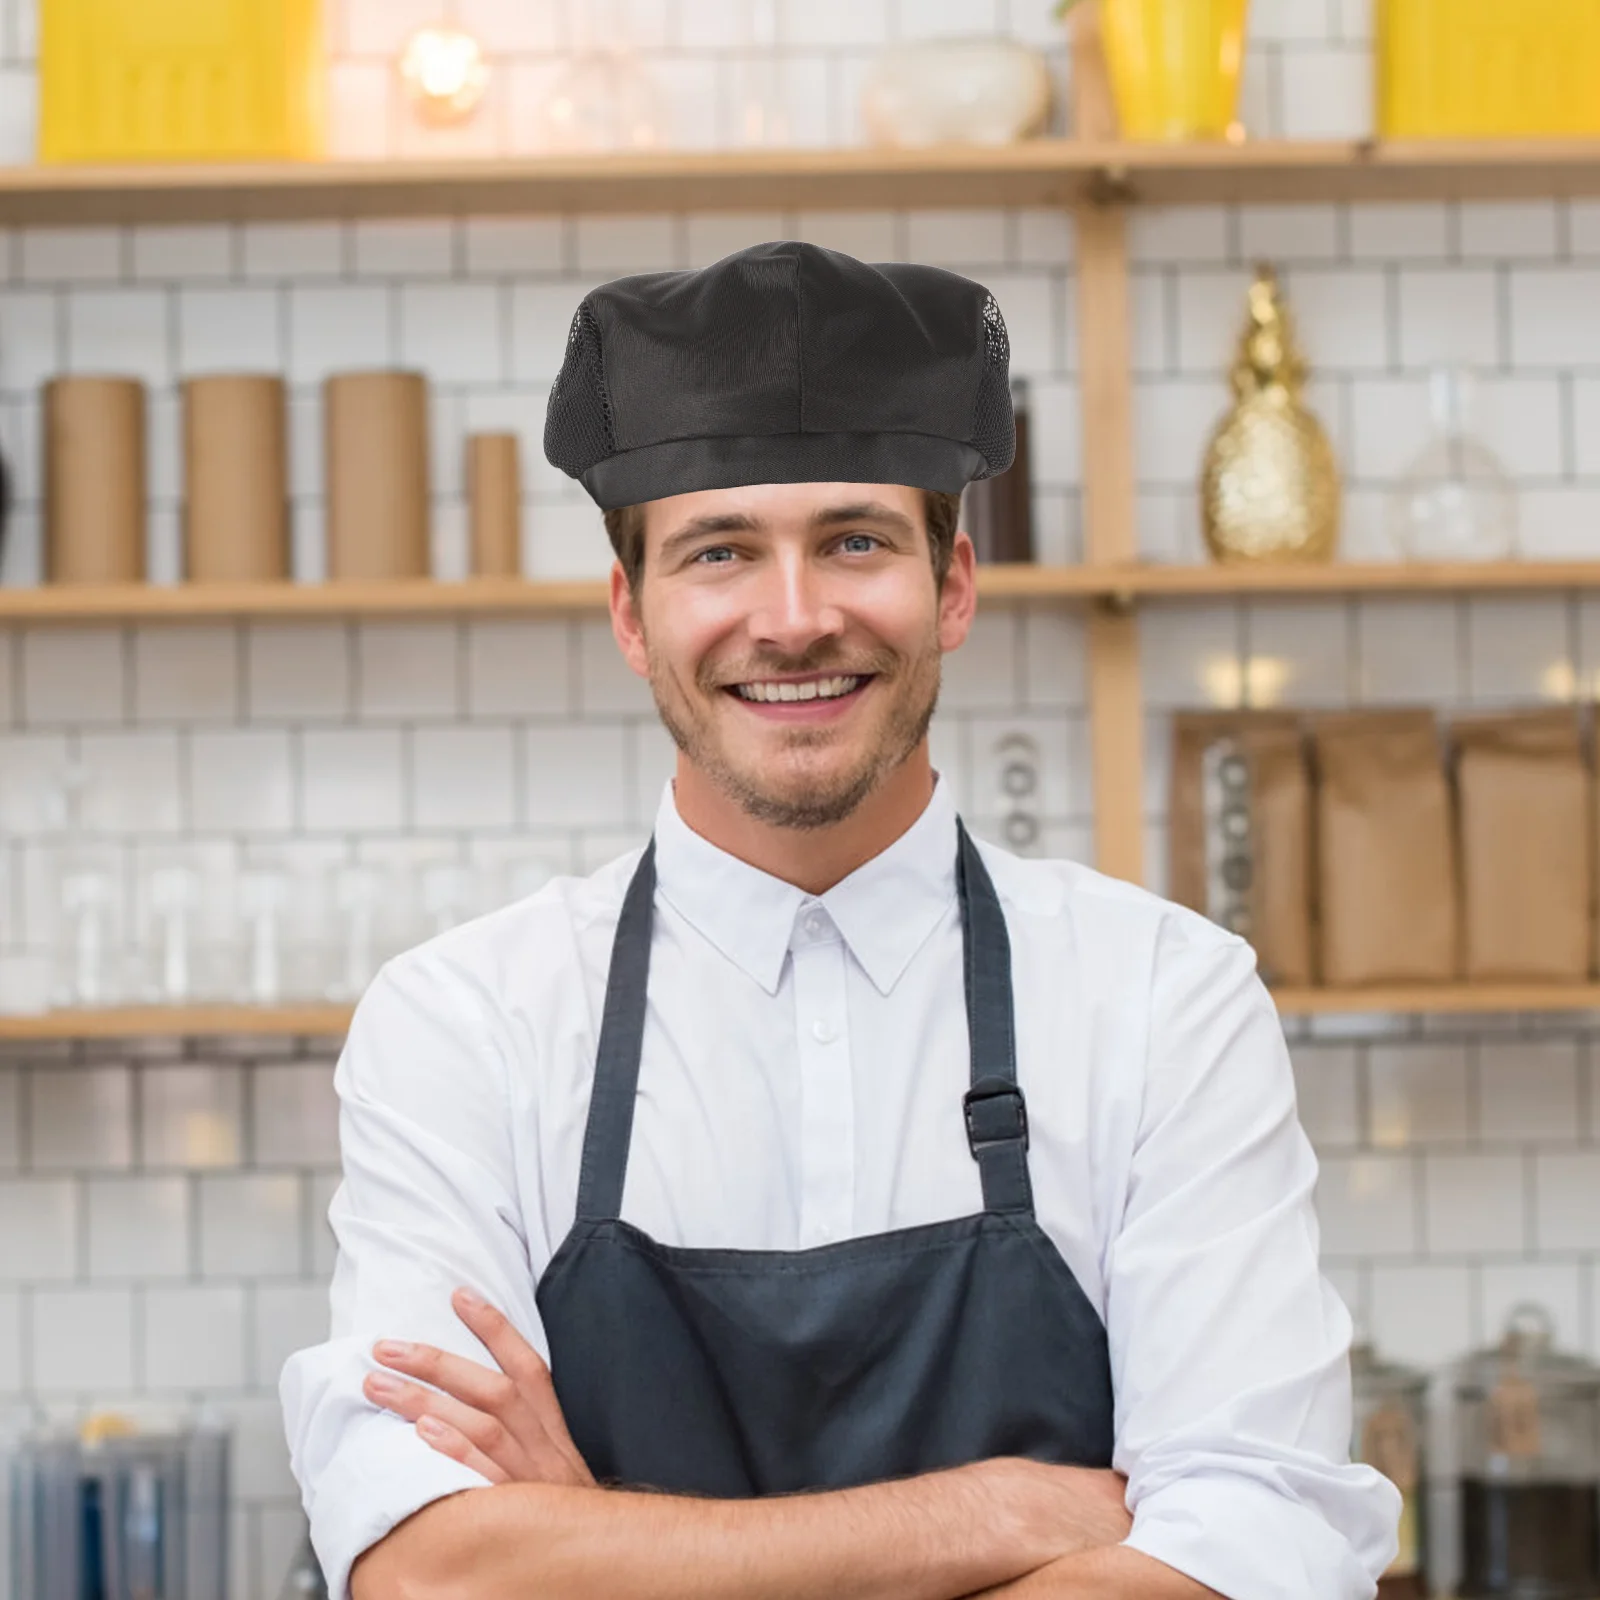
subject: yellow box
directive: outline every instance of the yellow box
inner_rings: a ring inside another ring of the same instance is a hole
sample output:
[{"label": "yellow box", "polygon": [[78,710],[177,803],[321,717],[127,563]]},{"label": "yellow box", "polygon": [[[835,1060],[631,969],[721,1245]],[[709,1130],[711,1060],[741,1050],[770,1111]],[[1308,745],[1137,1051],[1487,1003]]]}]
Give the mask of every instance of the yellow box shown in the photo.
[{"label": "yellow box", "polygon": [[40,0],[40,158],[52,162],[202,160],[239,161],[311,158],[323,153],[324,66],[321,0]]},{"label": "yellow box", "polygon": [[1492,137],[1583,135],[1600,133],[1600,0],[1378,0],[1377,90],[1379,131],[1387,137]]}]

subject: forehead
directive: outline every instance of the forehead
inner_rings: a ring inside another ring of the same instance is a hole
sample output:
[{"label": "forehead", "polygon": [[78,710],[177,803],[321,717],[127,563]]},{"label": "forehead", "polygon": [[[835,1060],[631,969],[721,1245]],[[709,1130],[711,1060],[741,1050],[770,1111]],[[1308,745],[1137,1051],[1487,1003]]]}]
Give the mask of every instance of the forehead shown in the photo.
[{"label": "forehead", "polygon": [[754,485],[702,491],[656,500],[645,507],[645,531],[647,546],[692,522],[714,519],[742,520],[753,527],[775,531],[804,528],[849,513],[869,521],[872,507],[923,526],[925,505],[924,490],[896,484],[828,483]]}]

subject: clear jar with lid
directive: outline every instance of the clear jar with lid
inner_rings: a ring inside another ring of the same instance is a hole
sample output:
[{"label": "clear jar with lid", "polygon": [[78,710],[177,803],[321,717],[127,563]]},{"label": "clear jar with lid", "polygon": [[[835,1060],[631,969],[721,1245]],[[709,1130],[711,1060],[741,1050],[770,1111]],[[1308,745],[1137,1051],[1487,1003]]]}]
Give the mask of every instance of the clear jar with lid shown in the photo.
[{"label": "clear jar with lid", "polygon": [[1428,1593],[1425,1512],[1426,1481],[1425,1454],[1427,1376],[1418,1370],[1382,1361],[1369,1343],[1357,1343],[1351,1350],[1355,1432],[1352,1457],[1384,1474],[1401,1493],[1403,1505],[1398,1554],[1380,1583],[1379,1600],[1422,1600]]},{"label": "clear jar with lid", "polygon": [[1500,1343],[1467,1358],[1456,1371],[1455,1392],[1462,1520],[1462,1600],[1593,1600],[1600,1595],[1600,1369],[1584,1359],[1555,1350],[1553,1321],[1542,1308],[1524,1305],[1512,1312]]}]

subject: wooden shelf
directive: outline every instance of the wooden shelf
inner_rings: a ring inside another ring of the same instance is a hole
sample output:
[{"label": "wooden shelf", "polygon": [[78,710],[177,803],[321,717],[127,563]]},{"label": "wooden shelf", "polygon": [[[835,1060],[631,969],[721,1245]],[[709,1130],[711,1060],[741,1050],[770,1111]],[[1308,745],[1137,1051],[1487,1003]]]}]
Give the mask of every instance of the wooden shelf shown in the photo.
[{"label": "wooden shelf", "polygon": [[924,150],[840,149],[737,152],[665,152],[619,156],[280,164],[0,168],[0,225],[64,225],[480,214],[1061,206],[1103,199],[1156,205],[1556,197],[1600,195],[1600,139],[1535,141],[1263,142],[1172,145],[1039,140],[1003,147],[940,147]]},{"label": "wooden shelf", "polygon": [[1388,986],[1365,989],[1282,989],[1273,992],[1279,1013],[1286,1016],[1363,1015],[1371,1014],[1462,1015],[1501,1013],[1551,1013],[1600,1011],[1600,984],[1557,985],[1511,984],[1464,984]]},{"label": "wooden shelf", "polygon": [[[608,590],[605,580],[536,581],[481,579],[455,583],[412,581],[304,585],[68,586],[0,589],[0,626],[273,619],[295,620],[579,613],[605,610]],[[1530,593],[1600,589],[1600,561],[1434,565],[1389,563],[1246,567],[1137,564],[1061,567],[996,565],[980,569],[980,594],[989,601],[1100,602],[1125,606],[1141,602],[1376,595]]]},{"label": "wooden shelf", "polygon": [[[343,1038],[353,1010],[347,1005],[299,1004],[280,1007],[217,1006],[116,1008],[99,1011],[61,1011],[32,1016],[0,1016],[0,1042],[42,1042],[80,1039],[220,1037],[237,1036]],[[1285,1016],[1371,1015],[1454,1015],[1600,1011],[1600,984],[1578,985],[1414,985],[1355,990],[1283,989],[1273,992],[1279,1012]]]}]

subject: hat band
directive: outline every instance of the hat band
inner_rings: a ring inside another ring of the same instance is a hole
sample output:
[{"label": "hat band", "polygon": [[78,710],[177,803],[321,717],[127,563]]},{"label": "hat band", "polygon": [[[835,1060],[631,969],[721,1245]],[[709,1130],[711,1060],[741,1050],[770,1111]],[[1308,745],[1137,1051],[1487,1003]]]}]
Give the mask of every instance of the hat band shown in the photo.
[{"label": "hat band", "polygon": [[897,484],[956,495],[988,470],[984,457],[970,445],[919,433],[878,433],[812,433],[700,438],[668,441],[618,453],[589,468],[580,480],[601,509],[609,510],[685,493],[772,483],[847,482]]}]

